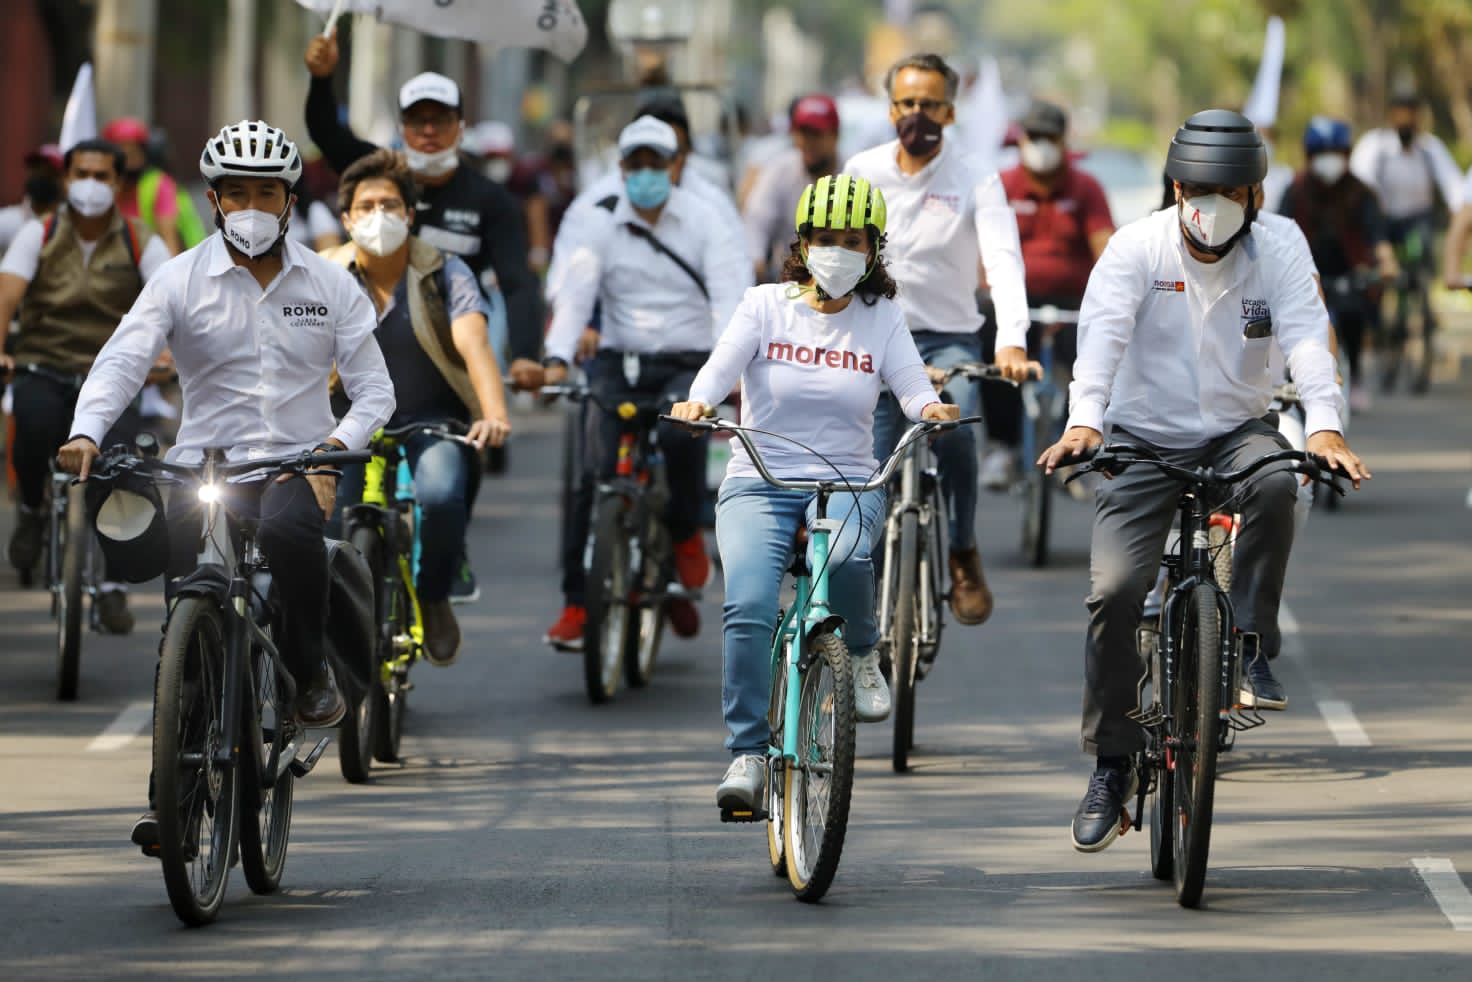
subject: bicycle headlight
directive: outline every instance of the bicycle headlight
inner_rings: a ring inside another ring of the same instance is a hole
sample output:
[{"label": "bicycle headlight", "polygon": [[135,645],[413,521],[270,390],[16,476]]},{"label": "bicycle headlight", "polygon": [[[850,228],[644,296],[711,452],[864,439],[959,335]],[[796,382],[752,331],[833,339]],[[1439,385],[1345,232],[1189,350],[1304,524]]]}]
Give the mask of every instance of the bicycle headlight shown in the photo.
[{"label": "bicycle headlight", "polygon": [[219,485],[212,483],[201,484],[198,490],[198,498],[201,503],[208,504],[214,504],[220,501],[221,497],[221,491]]}]

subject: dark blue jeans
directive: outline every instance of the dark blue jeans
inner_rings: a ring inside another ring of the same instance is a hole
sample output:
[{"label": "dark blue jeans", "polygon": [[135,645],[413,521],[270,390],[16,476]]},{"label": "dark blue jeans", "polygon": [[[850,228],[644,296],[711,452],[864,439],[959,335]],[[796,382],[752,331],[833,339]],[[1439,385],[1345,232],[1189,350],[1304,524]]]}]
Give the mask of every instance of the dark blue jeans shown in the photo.
[{"label": "dark blue jeans", "polygon": [[[452,579],[457,567],[468,523],[471,480],[477,459],[470,449],[459,443],[431,436],[415,435],[405,446],[413,478],[420,522],[418,533],[421,550],[416,586],[421,603],[439,602],[448,598]],[[358,465],[344,468],[338,487],[338,517],[345,507],[361,501],[364,483],[364,467]]]}]

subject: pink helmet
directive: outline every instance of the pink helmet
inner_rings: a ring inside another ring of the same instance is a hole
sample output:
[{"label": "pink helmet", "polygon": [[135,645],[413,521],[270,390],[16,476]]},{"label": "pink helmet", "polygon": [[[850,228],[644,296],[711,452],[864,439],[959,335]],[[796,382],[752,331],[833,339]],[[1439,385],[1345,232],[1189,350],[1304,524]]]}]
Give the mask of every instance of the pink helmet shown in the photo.
[{"label": "pink helmet", "polygon": [[112,121],[105,126],[101,134],[104,139],[115,144],[130,143],[146,144],[151,136],[148,126],[141,120],[134,117],[122,117]]}]

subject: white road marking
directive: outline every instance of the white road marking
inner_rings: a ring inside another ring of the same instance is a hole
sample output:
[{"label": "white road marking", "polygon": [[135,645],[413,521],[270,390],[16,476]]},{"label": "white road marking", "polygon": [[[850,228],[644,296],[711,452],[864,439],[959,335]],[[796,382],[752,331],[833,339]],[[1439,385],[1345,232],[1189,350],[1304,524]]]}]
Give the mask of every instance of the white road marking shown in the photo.
[{"label": "white road marking", "polygon": [[145,701],[130,703],[109,725],[103,732],[89,743],[85,749],[89,752],[103,752],[116,750],[125,746],[130,742],[152,722],[152,703]]},{"label": "white road marking", "polygon": [[1451,860],[1446,858],[1423,857],[1411,859],[1413,867],[1432,895],[1441,911],[1456,931],[1472,931],[1472,894],[1457,872]]},{"label": "white road marking", "polygon": [[1338,744],[1345,747],[1368,747],[1372,745],[1371,739],[1359,722],[1349,703],[1337,700],[1318,700],[1318,706],[1326,724]]}]

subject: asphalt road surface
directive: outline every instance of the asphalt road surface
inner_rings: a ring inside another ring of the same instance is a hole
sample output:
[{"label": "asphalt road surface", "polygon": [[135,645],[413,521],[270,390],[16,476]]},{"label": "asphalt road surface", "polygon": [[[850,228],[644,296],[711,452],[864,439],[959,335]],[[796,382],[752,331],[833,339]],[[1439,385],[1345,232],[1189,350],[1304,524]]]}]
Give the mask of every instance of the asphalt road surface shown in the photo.
[{"label": "asphalt road surface", "polygon": [[707,592],[703,636],[667,645],[652,686],[595,709],[583,696],[578,659],[546,650],[538,639],[556,611],[556,417],[522,417],[511,476],[487,483],[471,545],[485,598],[462,612],[466,648],[453,668],[417,667],[402,767],[379,769],[371,786],[348,787],[331,753],[299,789],[283,892],[255,898],[236,872],[220,922],[202,931],[182,928],[168,906],[159,869],[126,841],[143,803],[150,751],[147,724],[161,599],[155,590],[134,595],[141,626],[131,638],[86,637],[80,702],[53,703],[52,629],[43,595],[0,571],[0,789],[0,978],[174,977],[615,979],[1167,978],[1419,979],[1472,978],[1472,608],[1472,513],[1463,504],[1472,473],[1470,393],[1452,388],[1422,400],[1383,400],[1350,434],[1377,478],[1336,514],[1315,513],[1296,552],[1288,590],[1288,649],[1279,664],[1291,705],[1225,757],[1204,910],[1184,911],[1148,872],[1148,836],[1133,832],[1096,857],[1073,851],[1067,829],[1092,764],[1077,751],[1088,511],[1060,498],[1057,565],[1039,572],[1021,567],[1016,546],[1017,498],[984,494],[980,522],[998,612],[984,628],[949,628],[939,666],[920,691],[915,771],[898,777],[888,767],[889,724],[865,726],[848,839],[835,887],[821,906],[800,905],[768,870],[761,827],[720,825],[712,796],[725,764],[719,694],[719,580]]}]

